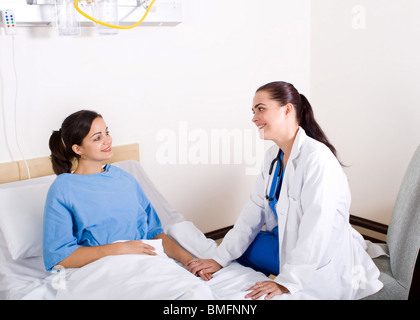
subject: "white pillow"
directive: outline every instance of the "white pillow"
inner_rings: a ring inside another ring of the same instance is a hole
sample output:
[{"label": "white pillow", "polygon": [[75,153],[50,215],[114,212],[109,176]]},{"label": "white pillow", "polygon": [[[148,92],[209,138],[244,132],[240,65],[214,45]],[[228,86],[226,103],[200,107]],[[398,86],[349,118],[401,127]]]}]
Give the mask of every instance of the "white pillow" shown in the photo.
[{"label": "white pillow", "polygon": [[36,182],[21,183],[21,185],[15,183],[12,187],[6,189],[4,184],[0,188],[0,227],[6,242],[7,247],[14,260],[42,255],[43,233],[43,216],[46,197],[50,186],[54,178],[52,177],[48,179],[42,178],[42,183]]}]

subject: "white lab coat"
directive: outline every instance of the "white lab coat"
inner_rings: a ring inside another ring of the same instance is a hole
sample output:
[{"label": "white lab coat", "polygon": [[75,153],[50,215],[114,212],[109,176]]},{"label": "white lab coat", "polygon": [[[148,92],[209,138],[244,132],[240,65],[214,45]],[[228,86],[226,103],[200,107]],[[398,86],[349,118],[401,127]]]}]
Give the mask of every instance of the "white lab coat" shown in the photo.
[{"label": "white lab coat", "polygon": [[286,287],[292,295],[298,292],[308,297],[323,299],[359,299],[374,293],[382,288],[382,283],[378,280],[379,271],[366,251],[367,246],[361,235],[349,225],[350,192],[347,179],[337,159],[325,145],[307,136],[303,129],[299,128],[288,160],[276,209],[278,218],[272,211],[264,194],[271,184],[271,178],[268,173],[271,162],[277,155],[279,148],[275,145],[268,150],[263,165],[261,174],[258,176],[255,188],[248,202],[243,209],[233,229],[228,232],[213,258],[223,266],[240,257],[252,242],[263,226],[269,231],[278,226],[279,240],[280,272],[274,281]]}]

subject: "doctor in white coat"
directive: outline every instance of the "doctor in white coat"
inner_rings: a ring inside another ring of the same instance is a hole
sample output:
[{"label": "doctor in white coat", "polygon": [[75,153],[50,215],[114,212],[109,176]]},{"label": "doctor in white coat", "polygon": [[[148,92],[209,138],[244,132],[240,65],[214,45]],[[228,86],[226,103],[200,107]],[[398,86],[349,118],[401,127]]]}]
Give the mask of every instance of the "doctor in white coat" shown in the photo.
[{"label": "doctor in white coat", "polygon": [[[233,228],[229,231],[211,259],[194,260],[186,267],[195,274],[213,273],[237,259],[241,263],[268,274],[275,274],[275,280],[259,282],[250,288],[246,297],[256,299],[263,296],[267,299],[283,294],[298,294],[305,297],[324,299],[359,299],[374,293],[382,288],[382,283],[378,280],[379,271],[366,251],[367,246],[361,235],[349,225],[350,192],[347,179],[336,156],[336,152],[315,120],[311,106],[306,98],[295,89],[293,85],[285,82],[273,82],[260,87],[255,94],[252,107],[254,115],[252,120],[258,128],[263,139],[275,141],[275,145],[268,150],[254,190]],[[264,225],[266,231],[260,231]]]}]

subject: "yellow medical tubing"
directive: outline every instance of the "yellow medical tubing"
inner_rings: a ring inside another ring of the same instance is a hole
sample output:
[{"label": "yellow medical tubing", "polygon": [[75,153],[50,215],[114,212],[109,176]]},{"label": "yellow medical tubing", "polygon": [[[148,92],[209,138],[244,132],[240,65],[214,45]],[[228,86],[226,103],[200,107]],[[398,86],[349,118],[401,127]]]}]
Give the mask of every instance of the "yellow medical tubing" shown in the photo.
[{"label": "yellow medical tubing", "polygon": [[[136,27],[142,23],[147,16],[152,6],[156,0],[152,0],[151,4],[148,6],[145,13],[139,22],[129,26],[119,26],[106,23],[96,19],[88,15],[81,10],[80,10],[78,6],[78,2],[83,0],[74,0],[74,6],[77,11],[84,16],[90,20],[102,25],[113,28],[120,29],[130,29]],[[95,0],[85,0],[83,1],[92,2]]]}]

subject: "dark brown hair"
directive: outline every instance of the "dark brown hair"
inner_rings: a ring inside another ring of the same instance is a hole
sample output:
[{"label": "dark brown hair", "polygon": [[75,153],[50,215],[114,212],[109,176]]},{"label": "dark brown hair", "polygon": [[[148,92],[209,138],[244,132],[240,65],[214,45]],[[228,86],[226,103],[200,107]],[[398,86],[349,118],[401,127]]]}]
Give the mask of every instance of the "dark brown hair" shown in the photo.
[{"label": "dark brown hair", "polygon": [[85,110],[81,110],[70,115],[64,120],[60,129],[52,133],[49,140],[49,147],[51,151],[51,160],[54,172],[58,175],[65,173],[70,173],[74,160],[79,158],[80,156],[71,149],[74,144],[81,145],[83,140],[89,132],[93,121],[95,118],[103,116],[93,111]]},{"label": "dark brown hair", "polygon": [[[306,97],[298,92],[296,88],[291,84],[283,81],[277,81],[275,82],[271,82],[258,88],[256,92],[263,91],[269,93],[271,98],[282,105],[289,103],[293,104],[295,109],[298,123],[305,131],[308,136],[326,145],[338,160],[336,148],[331,144],[323,131],[315,119],[312,107]],[[342,166],[344,165],[339,161]]]}]

